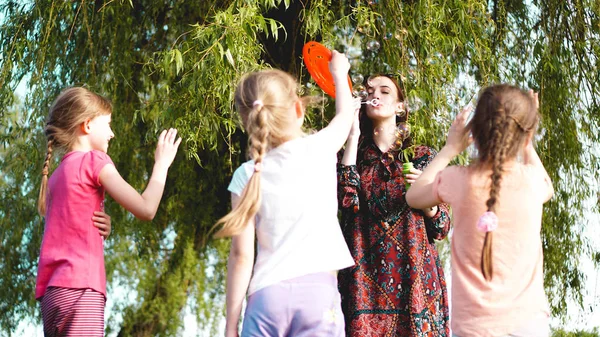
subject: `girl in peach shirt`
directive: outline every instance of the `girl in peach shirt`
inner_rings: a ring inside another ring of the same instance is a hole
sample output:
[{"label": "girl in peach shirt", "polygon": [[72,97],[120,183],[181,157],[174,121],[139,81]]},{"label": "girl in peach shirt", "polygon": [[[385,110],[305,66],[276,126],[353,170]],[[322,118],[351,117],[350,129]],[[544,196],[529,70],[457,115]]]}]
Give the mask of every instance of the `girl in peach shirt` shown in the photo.
[{"label": "girl in peach shirt", "polygon": [[[495,85],[482,90],[472,120],[466,123],[470,108],[465,109],[457,116],[450,129],[447,143],[407,193],[407,203],[414,208],[425,208],[444,202],[452,206],[454,231],[451,244],[452,254],[451,327],[456,337],[483,336],[549,336],[549,308],[543,286],[541,227],[543,204],[553,196],[552,183],[532,144],[532,139],[539,121],[537,95],[509,85]],[[447,167],[448,163],[473,141],[479,155],[471,165]]]}]

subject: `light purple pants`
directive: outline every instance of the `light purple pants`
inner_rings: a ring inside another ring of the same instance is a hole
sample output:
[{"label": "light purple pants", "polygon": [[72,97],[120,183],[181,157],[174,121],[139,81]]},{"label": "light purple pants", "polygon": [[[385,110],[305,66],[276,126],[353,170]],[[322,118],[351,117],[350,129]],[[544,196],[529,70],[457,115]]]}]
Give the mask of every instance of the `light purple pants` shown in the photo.
[{"label": "light purple pants", "polygon": [[340,297],[337,286],[337,277],[331,273],[325,272],[303,276],[278,283],[261,289],[249,296],[244,318],[241,337],[282,337],[286,336],[303,337],[345,337],[344,319],[341,309]]}]

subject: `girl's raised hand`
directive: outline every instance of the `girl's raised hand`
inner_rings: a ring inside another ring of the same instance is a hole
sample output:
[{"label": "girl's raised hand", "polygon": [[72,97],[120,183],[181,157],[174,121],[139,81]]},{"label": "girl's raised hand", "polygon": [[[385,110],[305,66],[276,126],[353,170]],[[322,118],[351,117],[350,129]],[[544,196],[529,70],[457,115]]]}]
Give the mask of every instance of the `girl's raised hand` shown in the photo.
[{"label": "girl's raised hand", "polygon": [[155,153],[155,163],[160,164],[164,167],[168,168],[172,163],[174,159],[182,139],[180,138],[177,139],[177,130],[173,128],[168,129],[170,130],[163,130],[159,136],[157,145]]},{"label": "girl's raised hand", "polygon": [[468,147],[472,141],[472,137],[467,133],[466,126],[466,121],[469,114],[473,108],[470,104],[457,115],[450,128],[446,144],[446,147],[453,150],[453,155],[458,155]]},{"label": "girl's raised hand", "polygon": [[155,163],[147,186],[142,195],[128,183],[123,178],[119,173],[114,165],[109,164],[104,166],[101,170],[99,176],[100,183],[111,197],[140,220],[149,221],[153,219],[157,211],[163,194],[169,167],[172,163],[177,152],[178,147],[181,142],[181,138],[177,139],[177,129],[170,129],[162,131],[159,137],[155,153]]},{"label": "girl's raised hand", "polygon": [[329,67],[330,71],[334,78],[334,80],[336,76],[341,76],[346,77],[350,67],[349,61],[345,55],[335,50],[332,51],[331,59],[329,63]]},{"label": "girl's raised hand", "polygon": [[535,106],[536,110],[539,109],[539,102],[538,93],[531,89],[529,90],[529,94],[533,101]]}]

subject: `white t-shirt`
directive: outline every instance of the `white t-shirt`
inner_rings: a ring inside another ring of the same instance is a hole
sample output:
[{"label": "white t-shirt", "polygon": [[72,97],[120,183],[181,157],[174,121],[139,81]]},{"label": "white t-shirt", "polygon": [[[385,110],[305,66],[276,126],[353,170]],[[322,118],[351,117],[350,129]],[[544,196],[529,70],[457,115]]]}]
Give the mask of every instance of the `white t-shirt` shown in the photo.
[{"label": "white t-shirt", "polygon": [[[326,140],[316,134],[291,140],[268,152],[263,159],[261,174],[261,191],[262,201],[256,217],[257,255],[248,294],[251,294],[262,288],[288,279],[319,272],[339,270],[355,264],[344,239],[337,219],[337,202],[336,153],[329,151],[330,146],[323,146],[318,142]],[[241,197],[244,188],[254,171],[254,161],[248,161],[241,165],[235,172],[228,189]]]}]

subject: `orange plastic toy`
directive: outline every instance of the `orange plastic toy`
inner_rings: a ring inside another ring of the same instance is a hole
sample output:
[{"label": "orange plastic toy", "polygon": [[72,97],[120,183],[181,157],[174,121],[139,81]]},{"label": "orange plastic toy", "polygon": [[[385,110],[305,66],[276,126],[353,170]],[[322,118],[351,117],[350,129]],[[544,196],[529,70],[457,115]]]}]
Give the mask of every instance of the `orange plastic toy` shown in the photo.
[{"label": "orange plastic toy", "polygon": [[[319,43],[314,41],[310,41],[305,44],[303,48],[303,54],[304,62],[310,75],[321,89],[331,97],[335,98],[335,86],[332,75],[329,70],[329,63],[332,53],[328,48]],[[352,81],[348,75],[348,81],[351,91],[352,89]]]}]

